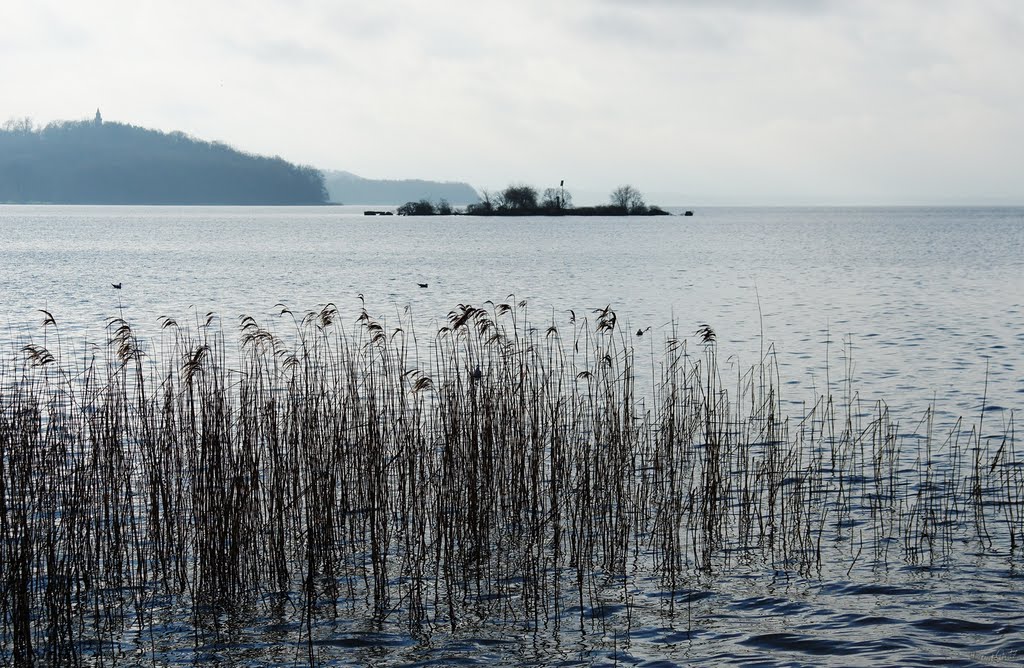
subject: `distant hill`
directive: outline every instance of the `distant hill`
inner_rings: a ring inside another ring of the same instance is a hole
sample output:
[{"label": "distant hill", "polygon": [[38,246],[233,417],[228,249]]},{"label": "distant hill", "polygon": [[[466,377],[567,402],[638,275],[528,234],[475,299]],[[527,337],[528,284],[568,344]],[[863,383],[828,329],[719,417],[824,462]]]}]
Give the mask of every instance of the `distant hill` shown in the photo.
[{"label": "distant hill", "polygon": [[0,131],[0,202],[83,204],[200,204],[279,205],[318,204],[328,201],[322,173],[311,167],[297,166],[277,157],[264,157],[243,153],[221,143],[201,141],[180,132],[167,133],[120,123],[103,122],[98,112],[94,121],[58,122],[34,129],[30,121],[7,122]]},{"label": "distant hill", "polygon": [[462,205],[479,202],[479,197],[476,191],[466,183],[454,182],[440,182],[421,180],[381,180],[367,179],[345,171],[325,171],[325,183],[331,202],[352,204],[392,205],[425,199],[435,201],[445,200],[454,205]]}]

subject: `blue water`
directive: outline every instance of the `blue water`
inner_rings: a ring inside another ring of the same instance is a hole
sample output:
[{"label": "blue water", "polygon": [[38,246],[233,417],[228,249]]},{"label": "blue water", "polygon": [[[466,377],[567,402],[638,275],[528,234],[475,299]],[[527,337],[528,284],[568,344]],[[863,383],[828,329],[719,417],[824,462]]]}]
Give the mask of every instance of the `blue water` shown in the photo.
[{"label": "blue water", "polygon": [[[639,353],[654,353],[673,325],[686,337],[704,323],[716,329],[725,364],[744,370],[773,345],[793,410],[820,393],[858,392],[865,400],[883,399],[911,425],[933,404],[940,422],[986,414],[987,424],[998,431],[1024,397],[1024,209],[871,208],[697,210],[694,217],[636,219],[368,218],[346,208],[0,207],[0,324],[7,343],[43,337],[41,308],[54,314],[63,342],[103,341],[106,320],[122,314],[144,333],[156,334],[161,315],[187,321],[215,312],[229,331],[242,313],[284,326],[278,302],[300,312],[333,301],[351,324],[364,298],[370,312],[395,321],[408,308],[424,332],[458,304],[525,299],[538,327],[612,304],[631,331],[652,328],[635,340]],[[1017,563],[987,559],[968,544],[953,566],[929,569],[893,562],[885,571],[826,564],[820,578],[738,569],[671,594],[652,581],[609,589],[605,609],[567,611],[559,627],[484,615],[471,626],[414,636],[398,623],[367,619],[354,602],[351,613],[305,630],[292,618],[246,620],[205,637],[187,624],[164,623],[158,638],[121,638],[125,661],[179,664],[217,660],[227,664],[270,665],[306,662],[312,645],[315,659],[327,663],[599,664],[928,665],[939,658],[957,665],[1019,665],[1024,662],[1024,589]]]}]

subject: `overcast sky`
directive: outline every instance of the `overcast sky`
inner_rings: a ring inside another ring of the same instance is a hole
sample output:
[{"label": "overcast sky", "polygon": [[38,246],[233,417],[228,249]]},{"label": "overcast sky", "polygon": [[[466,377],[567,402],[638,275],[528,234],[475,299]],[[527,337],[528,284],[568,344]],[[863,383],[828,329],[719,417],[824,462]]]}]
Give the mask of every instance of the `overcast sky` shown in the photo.
[{"label": "overcast sky", "polygon": [[2,0],[0,7],[0,119],[30,116],[37,122],[91,117],[99,106],[105,118],[228,143],[236,147],[326,169],[344,169],[367,177],[457,180],[493,190],[518,181],[544,188],[564,180],[580,202],[628,181],[649,195],[647,200],[663,204],[759,204],[1024,203],[1024,4],[1019,0],[761,0],[450,0],[418,1],[360,0],[130,1]]}]

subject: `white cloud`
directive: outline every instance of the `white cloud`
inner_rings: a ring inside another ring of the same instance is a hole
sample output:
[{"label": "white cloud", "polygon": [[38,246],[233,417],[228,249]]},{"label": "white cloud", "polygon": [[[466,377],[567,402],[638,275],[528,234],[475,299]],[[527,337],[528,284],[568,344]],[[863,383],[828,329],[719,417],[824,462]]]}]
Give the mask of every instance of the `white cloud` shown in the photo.
[{"label": "white cloud", "polygon": [[5,88],[0,117],[33,116],[39,121],[88,117],[98,105],[108,118],[226,141],[243,149],[372,176],[460,179],[492,189],[517,180],[544,186],[563,178],[583,190],[602,191],[627,180],[646,190],[679,193],[689,201],[821,201],[866,202],[1019,197],[1024,177],[1019,151],[1024,113],[1024,26],[1014,1],[861,3],[797,0],[780,3],[635,0],[497,3],[462,0],[444,3],[307,1],[83,3],[17,0],[0,10],[0,76]]}]

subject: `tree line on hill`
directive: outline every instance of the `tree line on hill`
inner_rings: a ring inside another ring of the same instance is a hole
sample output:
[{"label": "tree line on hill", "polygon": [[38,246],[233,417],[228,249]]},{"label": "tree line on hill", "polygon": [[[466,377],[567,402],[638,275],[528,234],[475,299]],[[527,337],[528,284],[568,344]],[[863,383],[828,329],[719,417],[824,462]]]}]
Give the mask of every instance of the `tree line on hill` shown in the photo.
[{"label": "tree line on hill", "polygon": [[38,128],[28,119],[9,121],[0,128],[0,202],[80,204],[190,204],[297,205],[326,203],[328,196],[321,171],[311,167],[294,165],[278,157],[264,157],[241,152],[222,143],[201,141],[180,132],[167,133],[120,123],[104,122],[97,111],[94,121],[57,121]]},{"label": "tree line on hill", "polygon": [[640,191],[630,185],[624,185],[617,188],[609,195],[610,203],[605,205],[575,207],[572,203],[572,195],[562,187],[547,188],[541,194],[531,185],[510,185],[503,190],[494,194],[484,189],[481,194],[481,201],[467,205],[464,211],[455,211],[443,198],[437,205],[426,199],[408,202],[397,209],[398,215],[448,215],[457,214],[485,216],[650,216],[671,214],[659,207],[647,205]]}]

